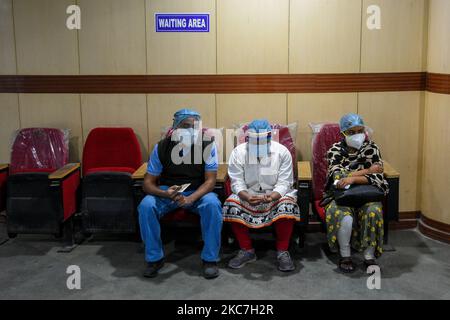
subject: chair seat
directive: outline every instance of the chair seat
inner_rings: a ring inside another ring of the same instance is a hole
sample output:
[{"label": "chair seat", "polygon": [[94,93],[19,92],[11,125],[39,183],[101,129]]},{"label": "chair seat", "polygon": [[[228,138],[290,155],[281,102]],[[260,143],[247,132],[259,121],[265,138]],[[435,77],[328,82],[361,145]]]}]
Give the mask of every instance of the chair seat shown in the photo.
[{"label": "chair seat", "polygon": [[135,172],[135,169],[130,167],[95,167],[87,170],[85,174],[87,175],[92,173],[101,172],[124,172],[132,174]]},{"label": "chair seat", "polygon": [[23,173],[50,173],[55,171],[55,169],[51,168],[21,168],[21,169],[14,171],[13,175],[14,174]]},{"label": "chair seat", "polygon": [[199,222],[199,215],[182,208],[179,208],[165,215],[162,219],[162,221],[167,222],[186,222],[194,224],[198,224]]}]

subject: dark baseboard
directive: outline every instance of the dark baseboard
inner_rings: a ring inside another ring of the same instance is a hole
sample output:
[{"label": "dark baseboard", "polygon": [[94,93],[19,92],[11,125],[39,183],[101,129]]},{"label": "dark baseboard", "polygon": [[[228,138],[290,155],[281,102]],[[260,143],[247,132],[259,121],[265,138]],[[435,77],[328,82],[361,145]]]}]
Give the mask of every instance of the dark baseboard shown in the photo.
[{"label": "dark baseboard", "polygon": [[444,242],[450,244],[450,225],[431,219],[427,217],[422,214],[419,223],[419,229],[421,233],[433,239]]}]

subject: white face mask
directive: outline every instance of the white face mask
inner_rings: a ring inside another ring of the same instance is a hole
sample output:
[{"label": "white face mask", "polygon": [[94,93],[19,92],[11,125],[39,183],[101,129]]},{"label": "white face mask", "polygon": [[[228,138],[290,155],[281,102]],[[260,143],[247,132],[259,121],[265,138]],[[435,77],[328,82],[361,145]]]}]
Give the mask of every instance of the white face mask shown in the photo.
[{"label": "white face mask", "polygon": [[346,141],[347,145],[358,150],[361,148],[366,138],[366,135],[363,133],[359,133],[361,134],[355,134],[350,136],[346,136]]},{"label": "white face mask", "polygon": [[179,141],[182,145],[188,147],[192,145],[197,140],[198,136],[198,130],[192,129],[194,128],[190,128],[188,129],[179,129],[175,130],[175,138],[174,136],[175,141]]}]

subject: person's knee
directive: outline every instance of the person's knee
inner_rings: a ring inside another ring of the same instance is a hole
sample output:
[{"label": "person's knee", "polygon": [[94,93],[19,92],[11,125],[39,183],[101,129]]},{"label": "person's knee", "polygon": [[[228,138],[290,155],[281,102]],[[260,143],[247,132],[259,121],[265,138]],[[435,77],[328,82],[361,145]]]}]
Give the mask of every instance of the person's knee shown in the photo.
[{"label": "person's knee", "polygon": [[341,222],[341,226],[346,228],[350,228],[351,230],[353,223],[353,217],[350,215],[346,215],[342,218]]},{"label": "person's knee", "polygon": [[211,192],[206,194],[201,198],[201,202],[200,207],[202,207],[205,209],[204,212],[207,212],[210,217],[216,220],[222,220],[222,206],[218,197],[215,193]]},{"label": "person's knee", "polygon": [[366,214],[372,219],[377,220],[375,221],[383,220],[383,214],[382,205],[378,203],[369,203],[366,210]]},{"label": "person's knee", "polygon": [[155,197],[151,195],[148,195],[144,197],[144,198],[140,203],[138,207],[139,216],[146,216],[149,214],[154,213],[156,207],[156,199]]},{"label": "person's knee", "polygon": [[215,193],[211,192],[210,192],[206,194],[201,198],[201,205],[203,205],[209,207],[221,207],[221,205],[220,201]]}]

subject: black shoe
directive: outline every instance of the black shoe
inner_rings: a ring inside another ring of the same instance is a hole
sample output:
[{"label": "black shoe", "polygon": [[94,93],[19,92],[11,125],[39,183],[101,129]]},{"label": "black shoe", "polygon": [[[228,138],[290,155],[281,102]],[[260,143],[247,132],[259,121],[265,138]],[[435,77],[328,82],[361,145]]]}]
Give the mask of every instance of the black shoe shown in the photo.
[{"label": "black shoe", "polygon": [[219,271],[218,267],[217,262],[211,262],[203,261],[203,275],[205,279],[211,279],[215,278],[219,276]]},{"label": "black shoe", "polygon": [[147,268],[146,269],[143,274],[143,276],[148,278],[152,278],[157,276],[159,270],[163,267],[164,263],[164,258],[161,259],[161,260],[154,262],[148,262]]}]

